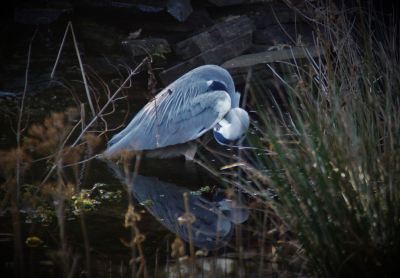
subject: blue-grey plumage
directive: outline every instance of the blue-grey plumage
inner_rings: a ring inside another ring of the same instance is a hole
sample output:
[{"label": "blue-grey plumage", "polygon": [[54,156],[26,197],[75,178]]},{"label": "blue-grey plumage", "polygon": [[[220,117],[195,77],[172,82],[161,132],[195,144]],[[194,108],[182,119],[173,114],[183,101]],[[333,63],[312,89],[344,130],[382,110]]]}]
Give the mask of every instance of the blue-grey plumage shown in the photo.
[{"label": "blue-grey plumage", "polygon": [[[197,145],[194,140],[213,128],[219,123],[224,128],[220,134],[227,141],[238,141],[244,137],[249,125],[248,113],[239,107],[240,93],[236,92],[232,78],[226,70],[218,66],[212,65],[205,65],[197,68],[187,73],[164,89],[139,112],[125,129],[113,137],[109,142],[109,147],[103,155],[110,158],[122,150],[154,150],[148,156],[164,158],[184,155],[189,159],[193,158]],[[223,118],[228,115],[227,119]]]}]

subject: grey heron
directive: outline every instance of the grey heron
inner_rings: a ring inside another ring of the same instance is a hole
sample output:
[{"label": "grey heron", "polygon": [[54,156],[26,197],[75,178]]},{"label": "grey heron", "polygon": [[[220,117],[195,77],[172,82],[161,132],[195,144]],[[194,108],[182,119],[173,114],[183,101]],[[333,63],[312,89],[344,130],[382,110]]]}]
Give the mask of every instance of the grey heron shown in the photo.
[{"label": "grey heron", "polygon": [[222,145],[239,145],[244,138],[249,126],[249,117],[247,112],[239,107],[240,93],[236,92],[233,80],[227,70],[215,65],[206,65],[193,69],[172,83],[155,96],[132,120],[128,126],[109,141],[108,148],[102,157],[110,158],[124,150],[133,151],[146,150],[146,156],[160,158],[170,158],[183,155],[190,160],[194,157],[197,147],[196,139],[212,129],[215,139]]}]

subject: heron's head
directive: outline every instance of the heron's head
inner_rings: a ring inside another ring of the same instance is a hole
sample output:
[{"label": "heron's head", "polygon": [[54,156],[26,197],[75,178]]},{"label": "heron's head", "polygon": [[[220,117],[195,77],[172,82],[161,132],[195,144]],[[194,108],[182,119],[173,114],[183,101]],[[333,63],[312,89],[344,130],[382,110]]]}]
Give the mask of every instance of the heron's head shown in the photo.
[{"label": "heron's head", "polygon": [[240,108],[232,108],[225,116],[213,129],[213,133],[215,138],[219,144],[224,145],[239,145],[243,140],[249,127],[249,122],[250,124],[248,113],[244,110]]}]

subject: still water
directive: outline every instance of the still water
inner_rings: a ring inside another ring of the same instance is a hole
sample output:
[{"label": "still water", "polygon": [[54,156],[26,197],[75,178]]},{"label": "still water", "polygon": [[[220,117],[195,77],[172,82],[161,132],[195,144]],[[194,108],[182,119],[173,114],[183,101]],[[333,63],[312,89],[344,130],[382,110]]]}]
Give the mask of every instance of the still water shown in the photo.
[{"label": "still water", "polygon": [[[221,167],[236,162],[237,150],[219,146],[216,142],[210,142],[206,148],[201,148],[195,158],[200,163],[178,159],[142,159],[134,158],[124,163],[117,164],[96,159],[70,167],[61,167],[46,178],[55,161],[50,145],[43,144],[61,136],[56,133],[49,139],[39,141],[43,148],[41,155],[29,148],[29,164],[20,181],[17,205],[10,200],[16,180],[4,174],[6,167],[13,163],[11,150],[16,147],[15,131],[22,99],[26,61],[26,47],[22,47],[8,66],[10,89],[18,93],[1,92],[1,132],[2,168],[0,199],[1,203],[0,220],[0,277],[154,277],[254,277],[264,273],[259,272],[260,264],[261,237],[254,229],[265,216],[251,208],[252,196],[237,189],[225,181],[237,182],[243,174],[236,167],[220,171]],[[69,43],[65,49],[54,80],[50,82],[50,74],[53,69],[58,47],[41,46],[45,51],[34,50],[28,89],[24,104],[22,142],[27,143],[31,137],[40,138],[40,131],[51,133],[51,128],[57,125],[57,120],[45,121],[52,115],[50,111],[64,111],[70,106],[89,109],[79,70],[76,65],[73,47]],[[108,132],[106,138],[98,146],[97,153],[105,148],[107,140],[135,115],[149,99],[147,84],[148,75],[146,71],[132,78],[130,85],[114,104],[115,111],[106,119]],[[100,107],[125,78],[117,71],[99,80],[95,72],[88,72],[89,83]],[[37,129],[35,136],[29,131],[36,124],[40,124],[45,129]],[[78,117],[88,124],[90,120],[89,112]],[[104,122],[99,121],[98,130],[105,130]],[[81,158],[88,158],[88,152],[84,151]],[[61,134],[64,129],[58,127],[57,132]],[[76,139],[75,133],[68,141]],[[11,168],[14,173],[16,168],[13,164]],[[209,172],[216,171],[218,176]]]},{"label": "still water", "polygon": [[[84,170],[82,188],[87,196],[83,197],[77,193],[70,198],[65,197],[61,212],[64,221],[60,222],[58,209],[60,200],[55,193],[52,198],[47,199],[41,194],[42,202],[34,208],[29,206],[20,210],[20,227],[21,237],[25,242],[20,251],[16,251],[12,244],[14,235],[12,223],[13,216],[7,207],[1,214],[2,255],[4,273],[12,274],[14,270],[13,252],[22,252],[25,274],[29,277],[52,277],[68,273],[76,277],[129,277],[134,273],[139,273],[139,277],[184,277],[192,272],[197,277],[247,277],[257,274],[257,237],[250,232],[248,203],[239,202],[226,194],[226,190],[219,178],[209,174],[207,170],[193,162],[177,159],[173,160],[143,159],[138,164],[133,159],[130,165],[94,160],[87,163]],[[208,167],[223,165],[214,157],[208,154]],[[79,199],[91,203],[83,209],[77,209]]]},{"label": "still water", "polygon": [[[23,177],[18,211],[6,200],[10,182],[4,175],[1,197],[2,207],[0,218],[1,254],[0,266],[5,277],[12,276],[17,271],[19,275],[29,277],[132,277],[185,277],[189,275],[200,277],[250,277],[259,274],[259,237],[254,231],[254,225],[262,216],[248,208],[252,200],[251,194],[244,193],[225,181],[237,182],[242,174],[236,166],[223,171],[219,168],[235,162],[239,153],[237,149],[220,146],[214,141],[199,149],[194,162],[182,159],[153,159],[136,157],[116,163],[95,158],[71,167],[62,167],[50,175],[48,181],[42,184],[54,163],[50,146],[53,138],[48,138],[32,145],[32,137],[40,137],[40,132],[52,134],[52,130],[61,134],[68,126],[65,122],[77,123],[68,119],[69,111],[64,114],[40,114],[28,124],[23,142],[36,148],[31,154],[31,162]],[[127,108],[117,102],[118,111],[109,121],[110,129],[118,127],[124,119]],[[2,149],[6,151],[16,146],[13,132],[4,132]],[[143,98],[131,101],[130,112],[125,120],[129,121],[147,100]],[[97,151],[105,149],[105,140],[99,144]],[[86,149],[79,161],[90,156]],[[67,118],[62,120],[62,128],[58,128],[60,116]],[[43,150],[41,156],[37,152],[38,148]],[[62,95],[54,99],[61,102]],[[43,105],[53,104],[44,100]],[[43,157],[43,152],[51,156]],[[53,134],[54,139],[61,135]],[[243,149],[241,155],[246,156]]]}]

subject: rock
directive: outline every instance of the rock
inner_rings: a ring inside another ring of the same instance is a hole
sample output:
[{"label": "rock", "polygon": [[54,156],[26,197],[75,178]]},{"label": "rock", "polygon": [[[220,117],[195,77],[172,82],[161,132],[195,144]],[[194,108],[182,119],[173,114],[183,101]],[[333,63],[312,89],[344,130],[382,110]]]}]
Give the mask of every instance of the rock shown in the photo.
[{"label": "rock", "polygon": [[179,21],[182,22],[186,20],[192,11],[191,0],[159,0],[155,1],[141,0],[127,0],[123,1],[113,0],[115,1],[107,0],[82,0],[80,1],[74,1],[75,6],[85,7],[85,6],[106,9],[112,8],[119,9],[134,9],[142,12],[151,13],[157,13],[165,10],[169,13],[175,18]]},{"label": "rock", "polygon": [[172,5],[167,8],[167,11],[173,16],[180,21],[183,22],[186,20],[193,10],[191,4],[190,0],[177,0],[173,2]]},{"label": "rock", "polygon": [[182,60],[187,60],[200,54],[205,51],[209,50],[217,45],[211,40],[213,40],[208,32],[204,32],[200,34],[189,39],[172,46],[172,48],[176,56]]},{"label": "rock", "polygon": [[35,9],[31,8],[33,9],[16,9],[15,14],[15,21],[24,24],[32,25],[41,24],[49,24],[55,21],[56,20],[63,14],[71,13],[73,9],[69,8],[61,10],[51,9]]},{"label": "rock", "polygon": [[203,57],[199,56],[196,56],[196,57],[172,67],[166,70],[162,71],[159,75],[159,77],[164,85],[166,86],[173,82],[180,77],[184,75],[184,74],[197,67],[205,64]]},{"label": "rock", "polygon": [[21,93],[16,93],[4,92],[0,91],[0,101],[1,99],[1,98],[6,97],[16,98],[21,96]]},{"label": "rock", "polygon": [[221,66],[228,70],[241,68],[245,68],[259,64],[266,65],[268,63],[282,60],[299,59],[310,57],[317,57],[322,50],[314,46],[308,47],[291,47],[291,49],[278,50],[261,53],[243,55],[230,60],[222,64]]},{"label": "rock", "polygon": [[[257,29],[264,29],[270,26],[275,25],[279,23],[302,23],[307,22],[307,20],[296,14],[289,6],[284,3],[264,2],[258,2],[245,5],[238,5],[224,8],[225,13],[233,15],[241,15],[245,14],[252,20]],[[306,11],[302,11],[302,14],[311,17],[310,13]]]},{"label": "rock", "polygon": [[276,14],[288,12],[291,12],[292,10],[288,5],[284,3],[272,2],[259,2],[255,3],[251,4],[253,5],[248,5],[246,12],[251,12],[255,14],[270,14],[274,13]]},{"label": "rock", "polygon": [[[267,14],[260,14],[254,15],[250,17],[253,21],[257,29],[264,29],[270,26],[277,25],[277,24],[294,23],[297,21],[297,23],[301,20],[299,20],[298,16],[296,21],[296,16],[294,12],[292,11],[283,12],[279,13],[275,13],[271,12]],[[303,20],[300,21],[303,22]]]},{"label": "rock", "polygon": [[214,64],[219,65],[228,60],[238,56],[241,54],[250,46],[252,38],[252,32],[248,32],[248,33],[219,45],[212,49],[200,54],[189,60],[168,69],[161,72],[159,76],[162,81],[164,85],[168,85],[180,77],[184,74],[192,69],[202,65],[209,64]]},{"label": "rock", "polygon": [[52,23],[57,20],[61,17],[65,20],[68,20],[71,15],[73,11],[72,6],[69,0],[60,0],[54,1],[12,1],[2,5],[1,22],[4,22],[4,18],[8,18],[13,17],[14,21],[22,24],[31,25],[43,25]]},{"label": "rock", "polygon": [[261,53],[269,51],[269,48],[272,46],[267,45],[263,45],[253,44],[248,48],[247,52],[252,54],[257,53]]},{"label": "rock", "polygon": [[108,79],[119,76],[121,72],[125,72],[127,67],[128,67],[132,70],[136,68],[137,64],[134,63],[131,56],[124,56],[126,57],[112,58],[113,57],[107,58],[90,58],[86,57],[83,62],[85,62],[84,67],[85,72],[89,74],[94,73],[100,76],[105,77]]},{"label": "rock", "polygon": [[227,41],[229,41],[244,34],[249,33],[255,30],[253,22],[246,16],[240,16],[242,17],[237,17],[210,27],[204,32],[172,46],[174,52],[177,57],[183,60],[187,60],[194,57],[219,45]]},{"label": "rock", "polygon": [[84,51],[85,55],[107,55],[111,53],[112,49],[115,44],[115,28],[107,25],[98,23],[93,20],[87,19],[85,20],[80,20],[76,21],[73,27],[76,31],[78,35],[79,40],[82,42],[84,47],[79,50]]},{"label": "rock", "polygon": [[207,28],[216,24],[214,22],[210,17],[208,11],[203,7],[199,6],[195,6],[194,8],[193,6],[193,11],[189,16],[185,22],[186,28],[191,28],[192,32],[194,30],[198,31],[198,30]]},{"label": "rock", "polygon": [[254,35],[253,44],[265,44],[269,45],[284,44],[292,44],[298,40],[298,35],[301,35],[301,39],[302,43],[313,43],[313,38],[312,33],[313,29],[310,25],[306,24],[280,24],[282,25],[277,25],[269,27],[267,29],[259,30],[255,30]]},{"label": "rock", "polygon": [[251,11],[248,16],[252,19],[257,29],[264,29],[270,26],[280,24],[295,23],[297,24],[307,22],[303,18],[298,15],[289,7],[285,4],[281,3],[258,3],[251,7],[250,6]]},{"label": "rock", "polygon": [[174,54],[181,59],[187,61],[179,64],[160,73],[159,77],[166,86],[187,72],[196,67],[206,64],[214,64],[218,65],[241,54],[251,45],[252,37],[252,33],[255,29],[253,22],[247,16],[241,16],[226,21],[210,27],[204,32],[177,44],[173,46]]},{"label": "rock", "polygon": [[151,3],[140,1],[106,1],[109,2],[112,7],[127,9],[135,9],[139,10],[143,12],[152,13],[160,12],[161,11],[167,6],[168,2],[169,1],[159,1],[156,3]]},{"label": "rock", "polygon": [[199,56],[202,56],[206,64],[221,64],[226,61],[240,55],[250,46],[252,38],[252,33],[250,32],[245,34],[230,41],[228,41],[210,50],[203,53]]},{"label": "rock", "polygon": [[[179,22],[171,18],[171,16],[157,16],[150,14],[146,17],[134,22],[130,22],[129,25],[137,29],[141,28],[145,31],[158,32],[161,37],[167,36],[164,34],[185,33],[185,40],[188,36],[188,33],[193,32],[197,32],[206,28],[214,25],[214,22],[210,18],[207,11],[204,7],[194,7],[192,12],[186,20],[185,22]],[[132,16],[138,17],[132,13],[125,16],[126,20],[129,20]]]},{"label": "rock", "polygon": [[227,6],[241,4],[246,1],[244,0],[207,0],[210,2],[218,6]]},{"label": "rock", "polygon": [[[114,6],[106,7],[99,7],[85,6],[81,5],[74,7],[74,15],[79,18],[89,18],[106,25],[113,26],[117,30],[117,34],[123,33],[122,35],[127,37],[129,33],[142,29],[142,36],[147,37],[151,36],[155,38],[164,38],[170,43],[177,43],[193,35],[193,32],[197,32],[215,24],[210,18],[207,11],[204,7],[193,7],[193,10],[185,22],[180,22],[174,18],[164,9],[159,12],[144,12],[135,8],[118,8]],[[88,14],[88,9],[91,12]]]},{"label": "rock", "polygon": [[139,56],[151,54],[161,54],[170,53],[171,51],[170,47],[166,40],[162,39],[143,39],[145,40],[141,40],[123,41],[122,44],[123,48],[126,53],[135,56]]},{"label": "rock", "polygon": [[257,80],[257,83],[266,84],[274,84],[276,81],[274,74],[268,66],[268,64],[278,73],[287,77],[287,82],[292,82],[294,78],[293,75],[293,70],[292,66],[275,61],[286,61],[296,59],[296,60],[303,59],[306,63],[308,57],[318,57],[321,53],[322,49],[318,49],[314,46],[309,47],[293,47],[290,49],[271,51],[262,53],[242,55],[242,56],[235,58],[224,63],[221,66],[229,71],[237,85],[246,83],[246,79],[250,68],[252,71],[252,80]]}]

